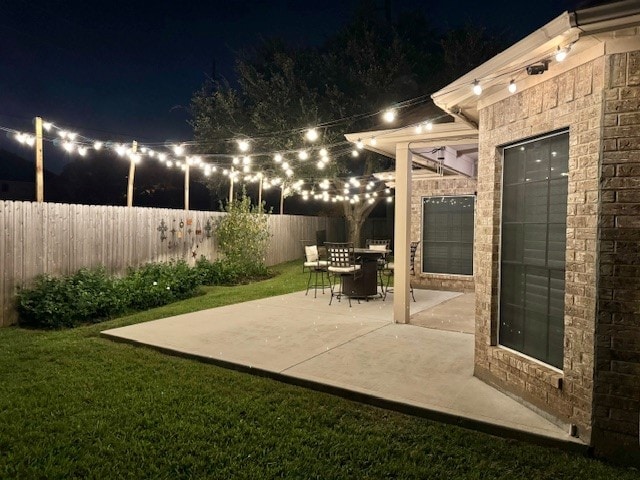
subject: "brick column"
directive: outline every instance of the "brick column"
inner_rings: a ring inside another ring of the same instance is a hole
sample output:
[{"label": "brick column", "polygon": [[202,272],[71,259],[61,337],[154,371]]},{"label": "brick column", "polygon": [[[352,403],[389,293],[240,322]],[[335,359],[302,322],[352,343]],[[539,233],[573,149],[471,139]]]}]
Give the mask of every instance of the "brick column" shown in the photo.
[{"label": "brick column", "polygon": [[598,454],[640,463],[639,431],[640,393],[640,51],[610,55],[606,74],[602,164],[600,175],[599,252],[599,277],[597,291],[596,360],[593,431],[592,442]]}]

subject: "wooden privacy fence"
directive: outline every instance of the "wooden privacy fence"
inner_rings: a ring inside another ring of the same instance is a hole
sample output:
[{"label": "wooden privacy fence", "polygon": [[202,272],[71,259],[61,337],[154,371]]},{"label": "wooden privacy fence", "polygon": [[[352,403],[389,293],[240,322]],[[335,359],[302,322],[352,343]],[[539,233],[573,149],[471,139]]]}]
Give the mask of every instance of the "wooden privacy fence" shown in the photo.
[{"label": "wooden privacy fence", "polygon": [[[135,267],[145,263],[183,259],[193,264],[201,255],[211,260],[219,257],[215,233],[216,221],[226,213],[167,209],[24,202],[0,201],[0,326],[13,325],[17,319],[14,303],[17,286],[28,285],[38,274],[62,275],[72,273],[83,267],[105,266],[110,273],[125,274],[127,267]],[[303,257],[301,240],[315,239],[317,230],[326,230],[328,239],[339,239],[344,237],[344,221],[340,218],[269,215],[269,229],[272,236],[266,259],[267,266]]]}]

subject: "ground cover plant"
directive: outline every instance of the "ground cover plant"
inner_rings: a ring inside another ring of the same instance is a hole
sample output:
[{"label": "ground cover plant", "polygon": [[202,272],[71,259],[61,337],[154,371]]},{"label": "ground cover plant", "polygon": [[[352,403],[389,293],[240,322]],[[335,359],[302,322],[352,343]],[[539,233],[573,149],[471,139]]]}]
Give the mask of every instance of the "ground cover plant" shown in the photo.
[{"label": "ground cover plant", "polygon": [[38,331],[15,327],[0,329],[0,478],[171,478],[325,478],[578,479],[637,479],[638,472],[572,454],[495,437],[367,406],[324,394],[182,358],[165,355],[150,349],[113,342],[98,336],[101,330],[206,308],[303,290],[307,281],[298,261],[276,267],[278,276],[249,285],[206,287],[205,294],[96,325],[87,325],[71,330]]}]

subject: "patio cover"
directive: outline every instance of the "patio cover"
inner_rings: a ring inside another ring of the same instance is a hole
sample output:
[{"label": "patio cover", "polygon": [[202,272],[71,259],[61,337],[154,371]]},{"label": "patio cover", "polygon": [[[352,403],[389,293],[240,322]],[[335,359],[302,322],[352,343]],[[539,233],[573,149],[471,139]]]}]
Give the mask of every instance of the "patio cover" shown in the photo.
[{"label": "patio cover", "polygon": [[[387,130],[371,131],[347,134],[346,139],[354,143],[362,138],[366,149],[395,159],[396,170],[375,175],[395,188],[394,262],[395,266],[393,306],[393,318],[395,323],[409,323],[409,282],[411,198],[411,184],[413,172],[422,177],[453,175],[457,174],[475,177],[477,160],[478,130],[474,127],[458,120],[453,122],[434,124],[432,130],[417,132],[414,124],[408,126]],[[365,139],[376,138],[375,146]]]}]

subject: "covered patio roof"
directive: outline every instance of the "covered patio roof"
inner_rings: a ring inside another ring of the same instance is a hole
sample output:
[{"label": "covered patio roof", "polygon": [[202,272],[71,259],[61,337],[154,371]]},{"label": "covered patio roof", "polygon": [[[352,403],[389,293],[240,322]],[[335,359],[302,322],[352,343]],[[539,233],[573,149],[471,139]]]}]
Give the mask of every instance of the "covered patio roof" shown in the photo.
[{"label": "covered patio roof", "polygon": [[477,170],[478,148],[478,130],[473,126],[457,119],[452,122],[434,124],[431,129],[417,131],[415,125],[392,129],[354,133],[345,135],[348,141],[355,142],[362,139],[372,139],[363,143],[365,148],[394,159],[396,163],[395,171],[379,173],[377,177],[396,189],[395,196],[394,254],[395,273],[394,278],[394,322],[399,323],[409,323],[409,248],[411,181],[413,175],[423,177],[428,176],[463,175],[475,178]]}]

